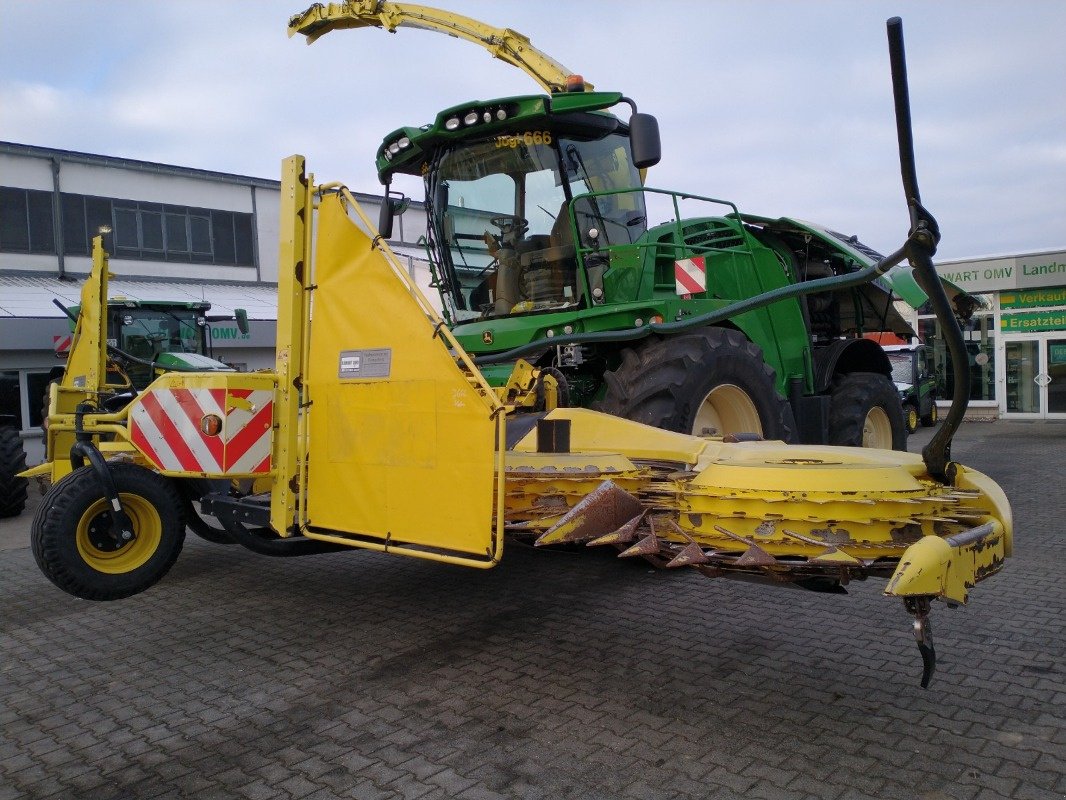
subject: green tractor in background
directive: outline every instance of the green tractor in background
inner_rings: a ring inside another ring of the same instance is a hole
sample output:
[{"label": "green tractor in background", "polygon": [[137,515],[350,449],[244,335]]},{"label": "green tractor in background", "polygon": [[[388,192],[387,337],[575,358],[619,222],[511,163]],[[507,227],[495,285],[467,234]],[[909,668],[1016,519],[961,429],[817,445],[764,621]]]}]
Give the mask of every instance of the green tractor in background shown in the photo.
[{"label": "green tractor in background", "polygon": [[[249,333],[248,317],[245,309],[235,309],[234,315],[208,316],[212,304],[205,301],[144,300],[109,296],[107,257],[102,236],[94,238],[93,269],[81,290],[81,304],[68,308],[57,299],[52,302],[71,320],[72,334],[69,345],[67,364],[53,370],[52,380],[45,394],[42,418],[46,433],[46,465],[66,461],[72,464],[76,455],[67,443],[57,451],[47,424],[52,415],[76,412],[68,396],[84,393],[86,384],[101,387],[89,409],[111,414],[120,411],[160,375],[171,372],[234,372],[234,368],[212,357],[211,322],[235,320],[241,334]],[[213,488],[225,487],[226,481],[213,482],[194,478],[180,482],[181,501],[185,511],[185,524],[195,533],[212,542],[228,544],[233,541],[199,512],[199,499]]]},{"label": "green tractor in background", "polygon": [[[103,399],[104,409],[117,412],[161,373],[171,371],[232,371],[231,367],[213,358],[211,343],[210,322],[234,319],[227,316],[207,316],[212,304],[205,301],[159,301],[112,298],[107,303],[107,384],[112,391]],[[19,516],[25,508],[28,497],[28,480],[18,475],[26,469],[26,455],[18,425],[18,416],[7,411],[17,408],[20,401],[17,377],[12,381],[0,381],[0,518]],[[49,372],[49,383],[43,395],[41,412],[42,426],[46,426],[49,414],[50,385],[62,378],[66,365],[58,365]],[[76,323],[80,307],[67,308],[56,299],[55,303],[70,319],[72,332]],[[241,333],[248,332],[247,313],[239,308],[235,316]],[[56,352],[58,357],[66,357],[63,349]]]},{"label": "green tractor in background", "polygon": [[[213,357],[210,323],[235,318],[227,316],[207,316],[212,304],[206,301],[143,300],[115,297],[108,299],[106,308],[109,384],[128,384],[129,393],[116,395],[111,403],[120,404],[128,400],[128,395],[143,389],[160,374],[171,371],[232,371],[231,367]],[[55,304],[70,318],[72,332],[79,312],[79,305],[68,309],[56,300]],[[247,313],[237,308],[235,316],[240,332],[248,332]],[[65,366],[56,366],[49,377],[55,381],[62,376]]]},{"label": "green tractor in background", "polygon": [[[872,282],[856,283],[848,278],[881,262],[883,257],[857,240],[808,222],[744,215],[730,202],[644,186],[641,172],[659,161],[658,123],[617,92],[575,91],[468,103],[442,111],[430,125],[401,128],[386,136],[377,158],[378,177],[387,188],[396,173],[424,176],[428,250],[433,279],[453,331],[493,384],[503,386],[517,358],[524,358],[562,382],[565,400],[671,430],[708,435],[750,434],[796,442],[905,449],[908,431],[886,353],[863,333],[886,330],[908,339],[914,332],[894,307],[894,291],[916,307],[926,300],[907,266],[896,267]],[[387,239],[403,200],[388,193],[378,229]],[[606,110],[619,103],[634,107],[627,123]]]},{"label": "green tractor in background", "polygon": [[915,432],[920,424],[926,427],[933,427],[939,419],[937,404],[937,382],[934,370],[932,350],[928,346],[919,344],[909,345],[883,345],[892,366],[892,377],[900,396],[907,428],[909,433]]}]

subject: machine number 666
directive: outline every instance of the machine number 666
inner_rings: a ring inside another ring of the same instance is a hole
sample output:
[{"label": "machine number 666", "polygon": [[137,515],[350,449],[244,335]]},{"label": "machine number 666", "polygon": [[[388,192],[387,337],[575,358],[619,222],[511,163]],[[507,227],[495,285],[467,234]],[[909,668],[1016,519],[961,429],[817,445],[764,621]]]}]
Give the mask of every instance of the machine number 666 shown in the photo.
[{"label": "machine number 666", "polygon": [[502,135],[495,138],[496,147],[499,148],[507,147],[514,148],[520,144],[531,145],[552,144],[552,135],[550,131],[525,131],[527,132],[510,135]]}]

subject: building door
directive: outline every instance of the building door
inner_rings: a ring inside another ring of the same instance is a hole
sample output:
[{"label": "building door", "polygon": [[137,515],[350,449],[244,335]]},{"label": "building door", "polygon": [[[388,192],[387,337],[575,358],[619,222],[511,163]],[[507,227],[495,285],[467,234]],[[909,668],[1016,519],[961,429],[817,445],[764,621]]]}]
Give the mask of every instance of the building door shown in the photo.
[{"label": "building door", "polygon": [[1066,333],[1051,333],[1005,341],[1006,417],[1018,419],[1066,419]]},{"label": "building door", "polygon": [[1047,400],[1047,417],[1057,419],[1066,419],[1066,334],[1060,333],[1046,338],[1044,352],[1046,362],[1044,367],[1046,378],[1044,389]]}]

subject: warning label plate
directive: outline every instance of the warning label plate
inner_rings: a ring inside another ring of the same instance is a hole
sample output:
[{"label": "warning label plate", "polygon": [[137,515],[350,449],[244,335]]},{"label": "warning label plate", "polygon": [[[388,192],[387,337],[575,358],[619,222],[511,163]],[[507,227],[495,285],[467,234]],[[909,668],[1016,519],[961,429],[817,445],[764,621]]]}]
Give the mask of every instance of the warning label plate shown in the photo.
[{"label": "warning label plate", "polygon": [[391,348],[382,348],[378,349],[354,350],[340,351],[338,377],[344,379],[389,378],[391,371]]}]

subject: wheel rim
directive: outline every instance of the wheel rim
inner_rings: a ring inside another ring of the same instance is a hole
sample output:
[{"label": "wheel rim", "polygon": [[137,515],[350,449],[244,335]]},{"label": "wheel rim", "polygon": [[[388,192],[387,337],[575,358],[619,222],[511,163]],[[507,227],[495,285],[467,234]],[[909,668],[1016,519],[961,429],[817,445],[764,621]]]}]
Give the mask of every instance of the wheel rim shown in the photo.
[{"label": "wheel rim", "polygon": [[931,421],[935,423],[938,419],[938,408],[935,403],[931,406],[930,415]]},{"label": "wheel rim", "polygon": [[909,431],[914,431],[918,425],[918,414],[916,410],[910,407],[907,411],[907,425]]},{"label": "wheel rim", "polygon": [[111,574],[129,573],[147,562],[158,549],[162,536],[162,522],[154,506],[141,496],[119,493],[123,509],[131,519],[135,537],[132,541],[120,546],[107,536],[106,529],[109,525],[110,502],[102,498],[93,503],[85,512],[79,521],[76,532],[76,544],[79,554],[88,566],[100,572]]},{"label": "wheel rim", "polygon": [[692,431],[693,435],[702,435],[707,428],[713,430],[714,435],[720,436],[732,433],[754,433],[762,436],[764,432],[758,410],[747,392],[734,384],[721,384],[710,391],[701,403],[695,418]]},{"label": "wheel rim", "polygon": [[888,415],[882,407],[876,406],[869,410],[863,424],[863,435],[862,446],[881,449],[892,449],[892,428]]}]

